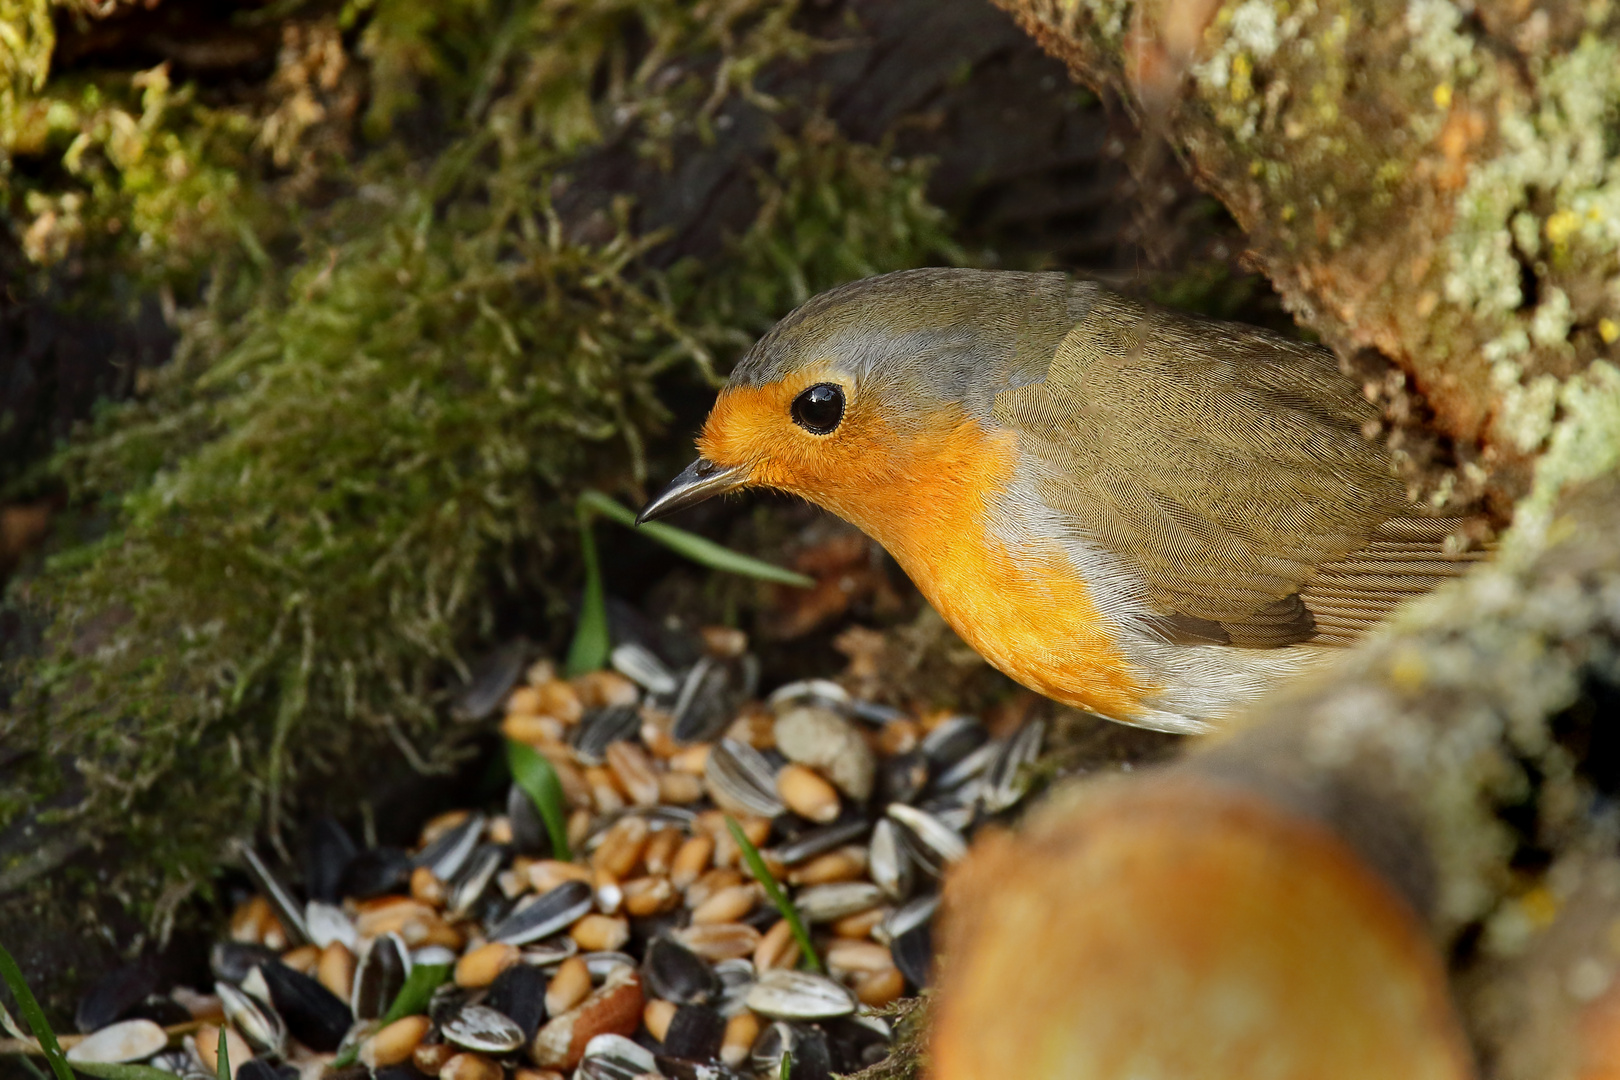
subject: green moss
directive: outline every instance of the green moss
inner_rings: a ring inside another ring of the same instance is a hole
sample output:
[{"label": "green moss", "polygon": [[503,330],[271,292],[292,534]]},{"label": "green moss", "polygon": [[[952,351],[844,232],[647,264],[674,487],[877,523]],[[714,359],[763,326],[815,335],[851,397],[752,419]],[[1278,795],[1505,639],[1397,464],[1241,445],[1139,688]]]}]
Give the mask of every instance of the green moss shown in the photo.
[{"label": "green moss", "polygon": [[[81,506],[103,506],[113,525],[101,540],[65,551],[16,593],[51,616],[48,655],[15,673],[24,691],[0,731],[72,765],[87,779],[85,798],[56,815],[93,841],[117,832],[151,859],[113,869],[112,888],[143,902],[201,880],[223,839],[284,811],[292,785],[392,745],[427,769],[447,753],[439,691],[491,625],[490,595],[502,582],[545,594],[560,614],[570,571],[572,499],[584,485],[631,492],[644,477],[643,438],[662,421],[656,379],[704,377],[801,298],[845,278],[955,256],[940,213],[925,201],[926,161],[893,161],[886,147],[851,144],[824,120],[777,142],[774,163],[755,177],[764,208],[723,258],[651,272],[638,258],[658,238],[634,236],[624,201],[604,242],[567,240],[547,203],[554,177],[583,150],[621,133],[656,163],[678,137],[703,136],[710,114],[768,61],[803,54],[788,2],[695,6],[673,1],[450,6],[424,22],[416,4],[350,7],[379,84],[367,121],[379,133],[415,104],[450,111],[452,135],[427,164],[386,140],[353,166],[353,187],[330,205],[256,216],[246,211],[286,175],[231,166],[232,154],[273,154],[242,116],[204,109],[158,72],[145,74],[153,134],[136,157],[113,149],[123,120],[107,120],[96,173],[72,174],[96,212],[135,214],[178,271],[234,228],[227,255],[213,257],[203,300],[176,313],[182,343],[139,401],[107,411],[54,465]],[[222,185],[230,174],[242,187],[191,227],[182,212],[192,176]],[[171,146],[199,148],[182,176],[135,168]],[[0,811],[0,825],[52,782],[48,775]],[[61,238],[67,250],[88,242],[89,231]],[[640,37],[649,52],[631,56],[624,42]]]}]

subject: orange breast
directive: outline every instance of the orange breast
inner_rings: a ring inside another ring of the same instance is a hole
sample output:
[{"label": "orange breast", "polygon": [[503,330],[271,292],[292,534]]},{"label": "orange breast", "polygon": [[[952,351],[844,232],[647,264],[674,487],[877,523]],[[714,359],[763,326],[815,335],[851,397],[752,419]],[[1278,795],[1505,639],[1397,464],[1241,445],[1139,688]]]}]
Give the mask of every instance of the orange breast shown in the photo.
[{"label": "orange breast", "polygon": [[996,667],[1025,686],[1070,705],[1121,718],[1135,716],[1147,691],[1133,667],[1125,660],[1061,545],[1053,539],[1032,538],[1013,549],[991,529],[990,506],[1012,479],[1017,439],[1011,432],[988,434],[971,420],[963,420],[943,438],[916,440],[883,483],[847,487],[836,483],[803,494],[855,523],[889,550],[934,607],[962,637]]}]

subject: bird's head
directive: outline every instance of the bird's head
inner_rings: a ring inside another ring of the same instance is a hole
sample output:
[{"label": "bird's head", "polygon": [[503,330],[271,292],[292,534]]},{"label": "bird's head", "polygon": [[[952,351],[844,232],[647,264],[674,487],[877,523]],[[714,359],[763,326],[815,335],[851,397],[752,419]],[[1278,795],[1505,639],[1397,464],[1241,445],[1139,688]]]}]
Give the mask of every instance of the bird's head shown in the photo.
[{"label": "bird's head", "polygon": [[985,428],[997,391],[1042,377],[1058,342],[1075,321],[1067,275],[994,273],[947,268],[898,272],[841,286],[811,299],[768,332],[739,363],[710,413],[698,442],[701,456],[643,509],[640,520],[651,520],[725,492],[758,485],[804,496],[881,536],[880,517],[897,485],[907,485],[939,462],[965,424]]}]

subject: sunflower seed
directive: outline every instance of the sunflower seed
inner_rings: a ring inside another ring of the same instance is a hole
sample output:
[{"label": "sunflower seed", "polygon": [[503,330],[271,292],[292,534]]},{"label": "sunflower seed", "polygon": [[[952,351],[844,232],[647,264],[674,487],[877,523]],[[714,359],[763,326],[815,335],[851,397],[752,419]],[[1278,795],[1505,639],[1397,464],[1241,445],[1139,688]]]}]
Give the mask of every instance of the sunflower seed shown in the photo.
[{"label": "sunflower seed", "polygon": [[684,1004],[679,1006],[667,1029],[663,1041],[665,1053],[674,1058],[697,1061],[710,1060],[719,1054],[727,1021],[716,1009],[704,1004]]},{"label": "sunflower seed", "polygon": [[403,941],[397,934],[389,933],[373,939],[364,947],[357,964],[351,995],[350,1007],[355,1017],[362,1020],[378,1019],[387,1011],[412,969],[412,959]]},{"label": "sunflower seed", "polygon": [[729,1019],[746,1008],[745,1000],[747,992],[756,977],[752,961],[746,958],[735,958],[720,961],[714,964],[712,969],[720,981],[722,987],[716,1004],[721,1014]]},{"label": "sunflower seed", "polygon": [[933,783],[934,790],[956,793],[970,782],[979,779],[990,767],[1003,749],[999,743],[992,741],[983,744],[960,759],[952,766],[937,776]]},{"label": "sunflower seed", "polygon": [[512,847],[516,853],[529,856],[546,857],[551,856],[551,845],[543,820],[531,797],[515,783],[509,787],[507,802],[507,815],[512,827]]},{"label": "sunflower seed", "polygon": [[851,914],[875,907],[883,901],[883,892],[878,886],[867,882],[854,881],[813,886],[801,889],[796,895],[794,903],[803,918],[812,923],[830,922]]},{"label": "sunflower seed", "polygon": [[633,1080],[646,1074],[658,1075],[657,1064],[653,1053],[624,1036],[613,1034],[601,1034],[593,1037],[587,1044],[576,1076],[583,1080]]},{"label": "sunflower seed", "polygon": [[829,824],[804,830],[788,841],[772,849],[771,854],[786,866],[794,866],[820,855],[861,839],[872,826],[864,817],[848,817]]},{"label": "sunflower seed", "polygon": [[931,923],[921,922],[895,937],[889,946],[896,966],[909,982],[920,989],[928,985],[932,970],[933,957]]},{"label": "sunflower seed", "polygon": [[966,845],[959,833],[932,814],[914,807],[895,803],[885,809],[888,816],[904,827],[901,834],[921,867],[937,877],[946,866],[960,860],[966,853]]},{"label": "sunflower seed", "polygon": [[600,982],[615,970],[622,968],[636,969],[638,965],[636,959],[622,952],[612,951],[597,951],[583,954],[581,958],[584,962],[594,981]]},{"label": "sunflower seed", "polygon": [[767,701],[774,711],[780,712],[793,705],[807,703],[818,704],[839,711],[848,709],[852,702],[847,691],[837,683],[823,679],[806,679],[784,684],[771,694]]},{"label": "sunflower seed", "polygon": [[1046,726],[1045,721],[1037,719],[1029,722],[1003,743],[999,753],[986,774],[982,797],[985,808],[991,813],[998,813],[1016,804],[1028,790],[1030,783],[1028,770],[1038,758],[1044,741]]},{"label": "sunflower seed", "polygon": [[751,746],[733,739],[721,739],[710,752],[705,768],[705,778],[717,801],[730,802],[741,812],[760,817],[771,818],[782,814],[785,808],[775,794],[775,771],[761,754]]},{"label": "sunflower seed", "polygon": [[334,904],[311,899],[305,907],[305,921],[312,943],[323,949],[335,942],[341,943],[352,952],[358,947],[358,934],[353,922],[341,908]]},{"label": "sunflower seed", "polygon": [[614,648],[611,654],[612,667],[652,694],[669,695],[676,693],[680,685],[675,676],[657,655],[639,643],[627,642]]},{"label": "sunflower seed", "polygon": [[293,1038],[317,1053],[335,1052],[354,1022],[351,1008],[319,982],[280,963],[271,963],[258,968],[268,988],[271,1000]]},{"label": "sunflower seed", "polygon": [[476,850],[452,884],[446,910],[448,918],[455,920],[465,916],[482,896],[505,861],[507,854],[504,848],[498,845],[486,844]]},{"label": "sunflower seed", "polygon": [[874,826],[868,853],[868,871],[873,881],[892,899],[904,900],[911,890],[914,878],[911,860],[899,836],[899,828],[894,821],[886,817]]},{"label": "sunflower seed", "polygon": [[917,926],[928,923],[937,910],[941,900],[937,893],[917,897],[892,911],[872,937],[882,943],[888,943]]},{"label": "sunflower seed", "polygon": [[457,693],[454,707],[456,712],[470,721],[481,721],[489,718],[504,701],[522,675],[532,647],[526,639],[520,637],[498,647],[480,659],[473,665],[468,681]]},{"label": "sunflower seed", "polygon": [[279,954],[262,946],[235,942],[218,942],[210,949],[210,968],[216,979],[239,985],[259,964],[278,960]]},{"label": "sunflower seed", "polygon": [[855,1011],[857,1002],[853,994],[840,984],[826,977],[805,972],[781,969],[773,969],[760,974],[747,994],[746,1001],[749,1008],[762,1015],[778,1019],[797,1020],[814,1020],[846,1015]]},{"label": "sunflower seed", "polygon": [[486,1005],[472,1004],[463,1007],[443,1025],[442,1032],[446,1041],[471,1050],[499,1055],[515,1050],[525,1042],[523,1029],[512,1018]]},{"label": "sunflower seed", "polygon": [[903,710],[871,702],[856,699],[851,701],[849,708],[852,715],[857,718],[874,724],[883,725],[899,720],[909,718]]},{"label": "sunflower seed", "polygon": [[570,880],[557,886],[515,912],[491,932],[489,940],[522,945],[549,937],[566,929],[590,911],[592,904],[592,888],[584,881]]},{"label": "sunflower seed", "polygon": [[931,770],[935,775],[944,773],[987,741],[990,736],[983,724],[971,717],[958,715],[946,718],[925,735],[919,747],[929,762]]},{"label": "sunflower seed", "polygon": [[682,682],[672,712],[671,735],[678,743],[709,742],[723,731],[731,719],[728,667],[724,664],[710,657],[702,657],[690,670]]},{"label": "sunflower seed", "polygon": [[75,1015],[75,1026],[80,1033],[88,1034],[102,1029],[126,1017],[132,1009],[158,988],[158,972],[151,964],[139,962],[121,967],[97,979],[78,1004]]},{"label": "sunflower seed", "polygon": [[270,991],[263,974],[264,965],[253,968],[244,979],[240,982],[239,987],[242,991],[259,1002],[268,1005],[272,1004]]},{"label": "sunflower seed", "polygon": [[712,967],[690,950],[666,937],[659,937],[649,944],[641,967],[645,984],[653,996],[681,1005],[710,1003],[721,993],[722,983]]},{"label": "sunflower seed", "polygon": [[571,938],[564,935],[547,940],[529,944],[522,950],[522,957],[525,964],[543,968],[557,965],[578,952],[578,944]]},{"label": "sunflower seed", "polygon": [[527,964],[516,964],[502,972],[491,984],[484,1004],[509,1018],[522,1030],[524,1043],[532,1039],[545,1017],[544,997],[548,980],[544,972]]},{"label": "sunflower seed", "polygon": [[614,742],[636,738],[640,728],[640,714],[635,706],[610,706],[588,710],[570,733],[570,744],[579,760],[589,766],[600,766],[604,763],[607,747]]},{"label": "sunflower seed", "polygon": [[283,1021],[273,1008],[255,1000],[238,988],[227,983],[215,982],[215,993],[221,1000],[224,1013],[231,1025],[256,1051],[268,1055],[279,1055],[285,1050],[287,1042],[287,1030]]},{"label": "sunflower seed", "polygon": [[917,799],[926,786],[929,774],[927,760],[917,748],[884,760],[880,767],[878,779],[881,797],[886,802],[909,804]]},{"label": "sunflower seed", "polygon": [[438,985],[431,993],[426,1012],[433,1025],[441,1029],[448,1023],[465,1007],[471,1003],[475,991],[458,986],[452,980]]},{"label": "sunflower seed", "polygon": [[476,848],[488,819],[481,813],[472,813],[459,824],[445,831],[412,858],[413,866],[428,868],[439,881],[451,881],[460,873]]},{"label": "sunflower seed", "polygon": [[928,799],[916,804],[917,808],[931,815],[949,828],[960,834],[965,834],[973,826],[975,811],[974,798],[968,794],[965,787],[935,798]]}]

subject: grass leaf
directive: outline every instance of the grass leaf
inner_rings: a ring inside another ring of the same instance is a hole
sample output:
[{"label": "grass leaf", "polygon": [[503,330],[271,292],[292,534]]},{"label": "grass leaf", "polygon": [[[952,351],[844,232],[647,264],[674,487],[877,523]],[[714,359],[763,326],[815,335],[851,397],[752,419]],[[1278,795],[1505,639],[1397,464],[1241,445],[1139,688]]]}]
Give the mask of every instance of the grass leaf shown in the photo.
[{"label": "grass leaf", "polygon": [[582,499],[578,509],[581,549],[585,574],[584,592],[579,619],[565,663],[566,674],[571,677],[603,668],[607,665],[611,650],[611,642],[598,557],[591,526],[590,512]]},{"label": "grass leaf", "polygon": [[216,1068],[217,1080],[232,1080],[233,1072],[229,1059],[227,1029],[222,1022],[219,1029],[216,1060]]},{"label": "grass leaf", "polygon": [[545,824],[552,847],[552,857],[565,862],[571,860],[571,852],[567,834],[566,803],[560,780],[551,764],[545,757],[528,745],[514,740],[508,740],[507,753],[508,763],[513,779],[531,797]]},{"label": "grass leaf", "polygon": [[779,1080],[790,1080],[793,1062],[791,1051],[784,1050],[783,1056],[780,1060],[779,1071]]},{"label": "grass leaf", "polygon": [[764,889],[772,903],[788,923],[806,961],[810,968],[818,973],[824,970],[812,943],[809,933],[798,912],[770,871],[761,855],[732,816],[728,814],[725,819],[727,827],[738,846],[751,873]]},{"label": "grass leaf", "polygon": [[103,1063],[75,1062],[71,1066],[76,1072],[103,1080],[175,1080],[175,1074],[152,1066],[126,1063]]},{"label": "grass leaf", "polygon": [[[660,522],[649,522],[638,527],[638,531],[692,561],[709,568],[752,578],[806,588],[815,586],[814,579],[769,562],[744,555],[692,533]],[[620,524],[635,527],[635,513],[599,491],[587,490],[580,495],[580,504]]]},{"label": "grass leaf", "polygon": [[39,1043],[58,1080],[74,1080],[73,1073],[67,1062],[54,1033],[14,959],[4,947],[0,945],[0,976],[10,988],[25,1021]]},{"label": "grass leaf", "polygon": [[379,1029],[407,1016],[426,1013],[432,994],[449,976],[451,966],[447,964],[416,964],[389,1009],[379,1022]]}]

